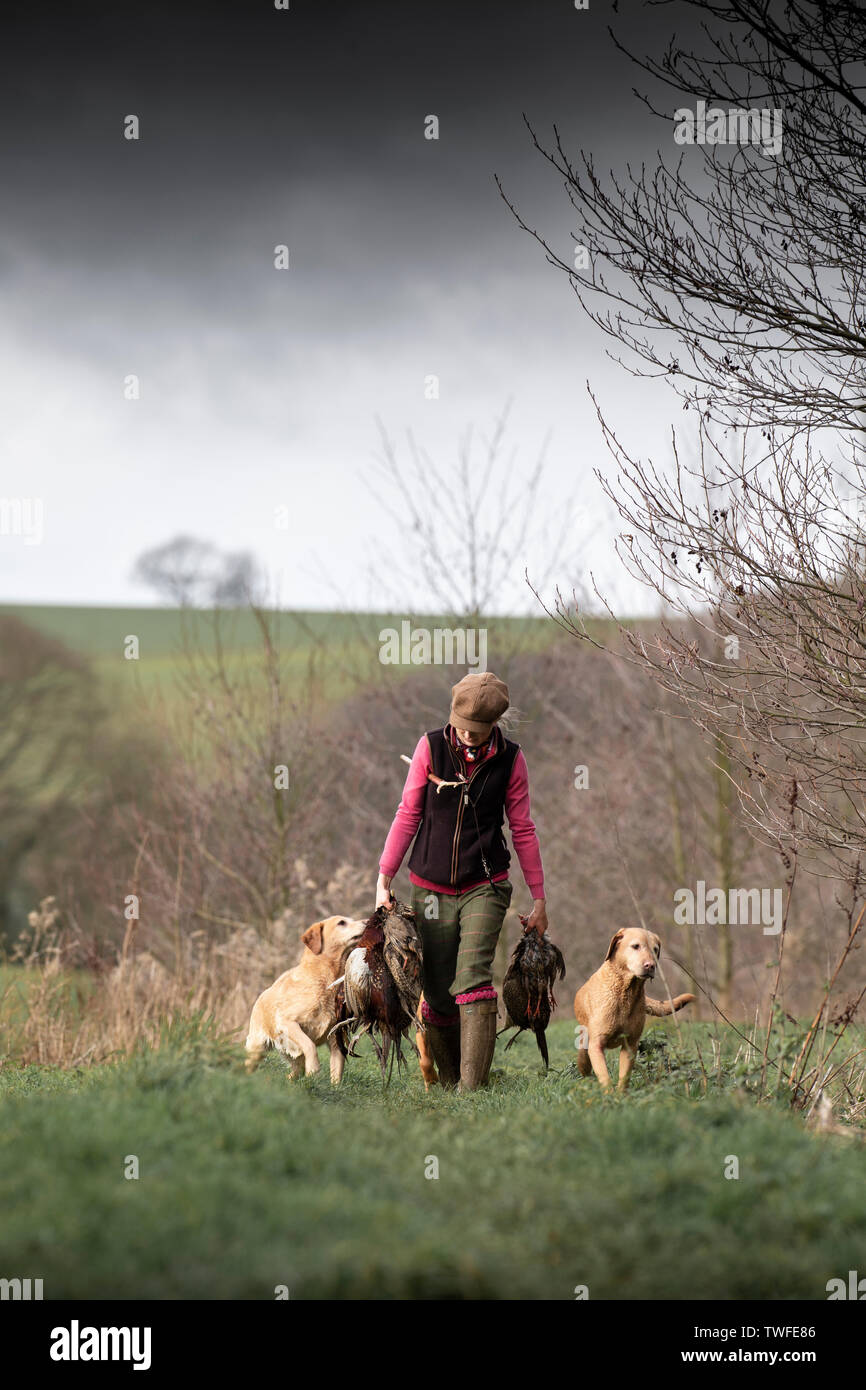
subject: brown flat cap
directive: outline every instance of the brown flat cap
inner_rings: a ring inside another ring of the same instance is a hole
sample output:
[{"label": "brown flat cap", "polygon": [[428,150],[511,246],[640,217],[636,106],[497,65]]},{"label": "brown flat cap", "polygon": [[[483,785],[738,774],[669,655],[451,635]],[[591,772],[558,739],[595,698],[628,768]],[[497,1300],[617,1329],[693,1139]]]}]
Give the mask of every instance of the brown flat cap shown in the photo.
[{"label": "brown flat cap", "polygon": [[449,722],[454,727],[481,734],[488,732],[504,713],[509,706],[509,692],[504,682],[489,671],[466,676],[452,687],[452,700]]}]

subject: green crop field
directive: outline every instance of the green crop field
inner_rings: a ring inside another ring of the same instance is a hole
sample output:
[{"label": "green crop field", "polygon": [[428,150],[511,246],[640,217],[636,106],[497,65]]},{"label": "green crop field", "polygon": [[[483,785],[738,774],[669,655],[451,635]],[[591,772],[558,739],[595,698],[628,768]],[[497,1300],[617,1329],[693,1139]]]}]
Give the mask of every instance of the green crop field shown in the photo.
[{"label": "green crop field", "polygon": [[[524,1037],[506,1055],[500,1040],[490,1090],[467,1097],[424,1091],[415,1063],[385,1090],[373,1060],[349,1061],[343,1087],[332,1090],[324,1074],[291,1084],[280,1060],[272,1055],[252,1078],[243,1074],[240,1049],[195,1022],[176,1026],[161,1048],[104,1066],[69,1071],[37,1067],[0,1069],[0,1166],[4,1267],[44,1279],[45,1298],[272,1298],[282,1285],[292,1298],[420,1298],[573,1299],[582,1285],[590,1298],[826,1299],[826,1281],[861,1266],[866,1233],[862,1147],[854,1140],[812,1134],[779,1098],[758,1104],[749,1092],[755,1073],[728,1054],[717,1078],[704,1076],[693,1047],[708,1025],[654,1025],[627,1096],[607,1095],[573,1073],[573,1026],[563,1019],[550,1030],[552,1071],[542,1077],[533,1041]],[[725,1178],[734,1156],[740,1176]],[[126,1178],[134,1155],[139,1177]]]},{"label": "green crop field", "polygon": [[[112,607],[16,605],[0,605],[0,614],[14,616],[45,635],[64,641],[71,649],[92,657],[123,659],[123,639],[131,632],[139,637],[142,654],[160,658],[171,657],[182,649],[185,632],[207,642],[213,630],[213,615],[204,611],[162,607]],[[398,620],[387,616],[329,612],[300,612],[280,614],[281,633],[293,644],[312,645],[320,639],[346,640],[361,633],[369,634]],[[227,648],[237,650],[257,648],[259,639],[257,625],[248,608],[222,612],[220,621]]]},{"label": "green crop field", "polygon": [[[15,605],[0,605],[0,614],[14,617],[87,659],[115,701],[133,701],[139,709],[142,699],[157,694],[172,701],[178,697],[178,679],[187,667],[187,654],[193,651],[212,659],[218,639],[230,667],[250,669],[261,658],[262,644],[261,631],[250,609],[224,610],[219,613],[173,608],[146,608]],[[270,613],[269,619],[280,656],[281,675],[292,689],[316,674],[326,672],[329,697],[335,701],[375,676],[403,677],[410,667],[380,664],[380,633],[385,629],[400,629],[408,614],[313,611]],[[558,629],[547,617],[491,619],[491,631],[511,643],[519,640],[524,649],[541,649],[557,638]],[[453,626],[453,620],[432,615],[414,615],[411,625],[431,629]],[[138,638],[138,658],[128,661],[123,653],[129,636]],[[496,654],[495,635],[490,659]]]},{"label": "green crop field", "polygon": [[[0,604],[0,615],[14,616],[43,634],[60,640],[83,655],[110,660],[123,659],[123,641],[129,633],[139,637],[142,657],[172,658],[181,652],[187,636],[213,649],[214,615],[210,611],[160,607],[148,608],[52,606]],[[407,614],[324,611],[287,611],[270,615],[285,646],[310,649],[323,642],[341,646],[358,642],[373,643],[378,651],[378,633],[387,627],[399,629]],[[249,609],[221,610],[218,620],[225,648],[238,651],[257,649],[261,645],[258,624]],[[522,634],[529,640],[539,640],[539,633],[552,625],[544,616],[537,618],[501,618],[489,620],[505,632]],[[453,625],[453,619],[421,614],[410,617],[413,625],[431,627]]]}]

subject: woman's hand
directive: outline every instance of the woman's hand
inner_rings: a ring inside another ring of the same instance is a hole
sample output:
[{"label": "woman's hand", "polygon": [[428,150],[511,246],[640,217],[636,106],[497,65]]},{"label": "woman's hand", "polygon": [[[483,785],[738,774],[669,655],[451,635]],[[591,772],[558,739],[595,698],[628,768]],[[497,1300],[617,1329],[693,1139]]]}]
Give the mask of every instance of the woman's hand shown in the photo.
[{"label": "woman's hand", "polygon": [[390,909],[394,906],[394,900],[390,890],[391,878],[383,876],[380,872],[377,880],[375,906],[376,910],[383,905]]},{"label": "woman's hand", "polygon": [[545,899],[537,899],[533,901],[533,907],[531,912],[525,922],[525,932],[534,929],[542,936],[547,930],[548,924]]}]

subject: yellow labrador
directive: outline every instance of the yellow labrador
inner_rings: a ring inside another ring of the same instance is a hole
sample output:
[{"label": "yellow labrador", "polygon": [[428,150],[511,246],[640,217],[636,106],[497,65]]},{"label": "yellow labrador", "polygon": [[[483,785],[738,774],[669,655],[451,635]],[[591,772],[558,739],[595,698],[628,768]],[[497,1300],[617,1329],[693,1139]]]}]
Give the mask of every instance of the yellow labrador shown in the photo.
[{"label": "yellow labrador", "polygon": [[603,1087],[608,1087],[611,1081],[604,1055],[605,1050],[620,1045],[618,1090],[623,1091],[627,1087],[639,1040],[644,1029],[646,1016],[667,1016],[694,1001],[694,994],[682,994],[669,1001],[659,1001],[645,996],[646,981],[654,978],[660,951],[660,939],[656,934],[637,928],[620,929],[612,938],[603,964],[577,992],[574,1003],[575,1017],[586,1031],[586,1046],[578,1049],[577,1065],[581,1075],[588,1076],[592,1070]]},{"label": "yellow labrador", "polygon": [[333,1084],[340,1084],[345,1060],[335,1038],[328,1034],[336,1020],[333,984],[337,978],[344,951],[359,939],[366,925],[363,921],[334,916],[309,926],[301,938],[305,948],[300,964],[284,973],[260,995],[253,1007],[246,1044],[246,1070],[253,1073],[267,1049],[274,1047],[292,1059],[291,1079],[320,1071],[317,1047],[327,1041],[330,1051],[330,1076]]}]

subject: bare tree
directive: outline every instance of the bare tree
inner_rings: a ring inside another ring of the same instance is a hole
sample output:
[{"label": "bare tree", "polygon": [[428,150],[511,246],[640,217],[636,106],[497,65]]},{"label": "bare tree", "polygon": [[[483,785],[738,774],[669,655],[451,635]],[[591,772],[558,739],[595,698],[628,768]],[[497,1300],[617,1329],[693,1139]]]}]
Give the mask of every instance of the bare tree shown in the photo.
[{"label": "bare tree", "polygon": [[459,443],[455,463],[442,465],[409,432],[403,455],[380,423],[381,453],[372,486],[382,488],[379,496],[384,512],[394,521],[394,538],[389,544],[389,566],[397,585],[400,605],[432,601],[443,617],[470,623],[502,612],[529,608],[521,577],[531,556],[536,587],[543,588],[567,564],[576,578],[577,529],[581,520],[575,496],[558,498],[554,504],[542,505],[547,441],[528,468],[520,462],[516,448],[508,444],[508,412],[506,406],[487,438],[468,427]]},{"label": "bare tree", "polygon": [[[697,152],[684,146],[674,166],[659,153],[658,166],[603,179],[585,151],[572,162],[555,127],[550,148],[530,128],[535,145],[563,182],[579,221],[573,239],[589,251],[585,269],[564,258],[511,207],[523,227],[540,241],[551,263],[565,272],[585,312],[617,345],[614,355],[638,373],[664,377],[680,393],[686,405],[725,423],[750,423],[774,434],[785,427],[861,431],[866,398],[861,364],[866,346],[866,315],[862,304],[866,175],[866,10],[850,0],[677,0],[681,10],[699,14],[709,51],[705,58],[683,50],[675,36],[660,61],[628,54],[661,88],[675,91],[678,112],[684,99],[717,103],[733,113],[761,109],[781,116],[781,151],[769,154],[759,141],[703,144],[703,178],[696,175]],[[656,97],[642,96],[649,112],[665,121],[669,145],[675,144],[671,108],[659,110]]]},{"label": "bare tree", "polygon": [[[864,563],[861,506],[864,490],[862,353],[866,344],[866,316],[862,304],[866,249],[861,220],[866,182],[865,11],[850,4],[728,0],[698,7],[711,17],[708,58],[687,54],[672,42],[663,60],[637,59],[642,69],[682,95],[781,109],[785,140],[775,160],[755,145],[704,147],[704,181],[686,182],[683,162],[602,182],[587,154],[574,166],[556,134],[552,152],[538,147],[564,179],[592,260],[586,272],[564,262],[543,242],[551,260],[566,271],[585,311],[627,351],[634,370],[661,373],[699,414],[698,456],[684,457],[674,434],[673,469],[630,457],[599,411],[604,437],[618,467],[617,481],[604,484],[626,525],[619,550],[632,574],[657,590],[669,612],[689,614],[707,639],[699,644],[668,622],[651,648],[642,634],[632,634],[632,651],[689,704],[699,722],[721,736],[747,774],[746,799],[755,824],[784,840],[789,822],[784,787],[799,780],[797,832],[838,863],[866,843],[866,766],[862,738]],[[712,424],[743,427],[738,448],[717,437]],[[658,345],[675,337],[676,355]]]},{"label": "bare tree", "polygon": [[[850,927],[833,980],[860,930],[861,857],[866,844],[866,753],[863,712],[866,689],[866,564],[863,529],[866,312],[864,308],[866,149],[866,10],[845,0],[721,0],[703,4],[685,0],[685,12],[700,12],[706,57],[687,52],[675,38],[661,59],[634,59],[659,90],[674,90],[678,117],[694,112],[693,139],[697,140],[698,101],[720,104],[720,120],[756,131],[747,112],[760,108],[782,121],[777,151],[754,140],[730,144],[705,142],[702,153],[677,145],[678,158],[603,178],[588,153],[571,160],[556,128],[549,148],[531,131],[536,147],[563,181],[578,222],[572,237],[588,251],[585,268],[564,258],[512,208],[521,223],[568,278],[585,313],[617,344],[611,353],[634,374],[663,378],[698,419],[698,438],[690,451],[672,434],[673,459],[660,464],[631,455],[599,409],[601,429],[616,466],[616,477],[602,482],[624,524],[617,549],[631,574],[658,592],[666,617],[653,635],[633,627],[624,633],[630,656],[682,702],[703,731],[720,779],[734,778],[753,829],[780,849],[790,893],[797,863],[845,882]],[[554,611],[567,630],[595,642],[575,602],[559,595]],[[672,110],[644,95],[646,108],[666,121],[673,146]]]},{"label": "bare tree", "polygon": [[135,563],[132,576],[135,581],[148,585],[171,602],[180,606],[217,607],[237,607],[261,599],[261,585],[256,564],[250,552],[221,553],[213,544],[191,536],[181,535],[142,554]]}]

